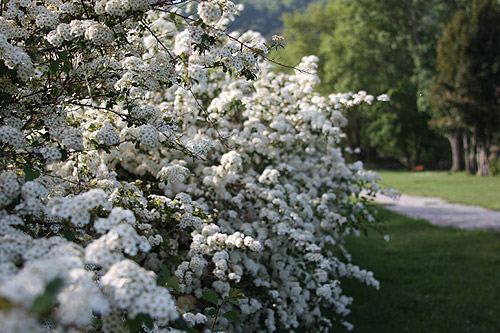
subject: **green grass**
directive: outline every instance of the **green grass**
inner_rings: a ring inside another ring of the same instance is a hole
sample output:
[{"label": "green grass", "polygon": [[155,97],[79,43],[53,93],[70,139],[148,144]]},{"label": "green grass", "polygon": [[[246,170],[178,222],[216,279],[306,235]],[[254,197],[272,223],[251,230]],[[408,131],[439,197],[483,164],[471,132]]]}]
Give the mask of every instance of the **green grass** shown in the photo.
[{"label": "green grass", "polygon": [[405,217],[381,208],[380,216],[387,221],[385,233],[391,236],[390,243],[385,242],[380,234],[371,231],[368,238],[364,236],[347,238],[347,247],[351,254],[353,262],[363,268],[373,271],[381,286],[379,291],[352,280],[343,281],[342,286],[346,295],[354,297],[352,312],[347,319],[355,325],[355,332],[500,332],[500,233],[489,231],[469,231],[447,228],[438,228],[424,221]]},{"label": "green grass", "polygon": [[457,173],[449,174],[445,171],[426,171],[420,172],[398,171],[387,171],[381,170],[376,172],[382,177],[381,184],[394,188],[403,193],[423,196],[438,197],[453,203],[460,203],[480,206],[491,209],[500,210],[500,177],[494,177],[492,176],[484,177],[469,175],[465,173]]}]

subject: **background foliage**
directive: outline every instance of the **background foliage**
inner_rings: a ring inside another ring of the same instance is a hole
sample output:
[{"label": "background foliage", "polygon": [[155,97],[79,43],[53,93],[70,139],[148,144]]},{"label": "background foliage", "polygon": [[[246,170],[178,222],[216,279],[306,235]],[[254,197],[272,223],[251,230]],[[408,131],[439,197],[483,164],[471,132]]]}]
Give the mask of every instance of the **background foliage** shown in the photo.
[{"label": "background foliage", "polygon": [[[429,167],[442,168],[451,166],[453,153],[453,169],[463,167],[462,141],[450,136],[440,113],[451,112],[451,106],[431,99],[432,82],[437,73],[437,46],[447,24],[458,10],[471,13],[473,5],[470,1],[455,0],[407,1],[384,0],[375,2],[363,0],[349,1],[313,1],[306,10],[297,4],[293,13],[282,5],[285,14],[283,19],[286,50],[273,54],[277,58],[291,65],[296,64],[303,55],[316,54],[320,56],[319,73],[322,82],[317,89],[323,94],[329,94],[332,90],[353,91],[368,89],[376,93],[388,92],[392,100],[391,104],[367,112],[361,109],[346,115],[351,123],[346,130],[348,144],[362,147],[361,158],[366,161],[388,158],[395,159],[407,167],[422,163]],[[266,5],[259,3],[259,13],[255,20],[265,20],[278,24],[273,11],[278,4]],[[483,20],[484,26],[494,27],[496,22]],[[478,60],[485,51],[470,55]],[[480,78],[476,76],[467,81],[472,85]],[[473,118],[466,118],[467,126],[472,126]],[[490,137],[488,145],[495,144],[495,138]],[[482,43],[484,47],[491,49],[491,43]],[[265,24],[259,28],[268,34]],[[495,111],[483,111],[493,116]],[[454,62],[449,57],[448,66]],[[494,83],[490,81],[489,86],[494,87]]]}]

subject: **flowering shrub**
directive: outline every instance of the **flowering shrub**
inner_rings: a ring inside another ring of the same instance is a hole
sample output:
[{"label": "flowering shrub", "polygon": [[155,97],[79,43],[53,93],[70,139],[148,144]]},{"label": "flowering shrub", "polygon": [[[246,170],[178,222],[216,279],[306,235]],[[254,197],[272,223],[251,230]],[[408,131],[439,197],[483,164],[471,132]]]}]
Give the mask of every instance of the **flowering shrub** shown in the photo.
[{"label": "flowering shrub", "polygon": [[339,146],[345,121],[340,109],[377,101],[365,92],[321,97],[314,93],[316,57],[306,57],[293,75],[275,74],[260,60],[270,48],[257,33],[229,34],[223,30],[240,8],[229,1],[124,0],[74,1],[52,0],[11,0],[2,2],[0,9],[0,167],[0,321],[3,332],[75,331],[88,330],[110,332],[135,331],[215,330],[244,331],[246,326],[265,331],[297,328],[326,329],[335,321],[343,322],[352,299],[342,294],[340,278],[354,278],[378,288],[374,275],[351,263],[342,238],[374,224],[374,213],[365,201],[380,190],[376,174],[364,171],[360,162],[346,164]]}]

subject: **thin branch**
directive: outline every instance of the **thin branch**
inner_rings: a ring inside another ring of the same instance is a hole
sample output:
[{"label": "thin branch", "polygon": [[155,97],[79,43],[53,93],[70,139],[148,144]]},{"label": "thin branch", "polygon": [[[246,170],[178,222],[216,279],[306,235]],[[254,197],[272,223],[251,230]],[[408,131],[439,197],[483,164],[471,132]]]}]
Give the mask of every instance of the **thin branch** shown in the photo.
[{"label": "thin branch", "polygon": [[207,110],[203,107],[194,93],[191,86],[187,89],[190,93],[191,93],[197,104],[200,109],[205,113],[205,117],[207,121],[216,132],[218,137],[221,141],[227,148],[231,149],[233,148],[228,146],[230,145],[227,145],[225,141],[226,141],[228,137],[223,137],[220,133],[216,127],[216,122],[212,121],[209,117],[209,115],[208,110]]},{"label": "thin branch", "polygon": [[[275,60],[268,57],[261,52],[263,51],[259,51],[255,49],[241,41],[237,38],[232,36],[226,32],[224,32],[224,35],[230,39],[240,44],[242,48],[245,47],[251,50],[256,54],[260,56],[265,60],[269,62],[277,65],[282,67],[296,70],[301,73],[306,74],[313,74],[309,72],[308,71],[300,69],[295,66],[291,66],[283,64]],[[196,20],[187,16],[180,14],[176,12],[173,12],[173,14],[182,18],[188,22],[196,22]],[[213,27],[209,27],[214,30],[218,30]],[[164,10],[158,9],[162,12]]]},{"label": "thin branch", "polygon": [[163,43],[158,37],[145,22],[141,19],[140,21],[143,25],[151,34],[156,40],[163,48],[165,50],[172,60],[174,60],[178,57],[174,57],[170,52],[170,51]]}]

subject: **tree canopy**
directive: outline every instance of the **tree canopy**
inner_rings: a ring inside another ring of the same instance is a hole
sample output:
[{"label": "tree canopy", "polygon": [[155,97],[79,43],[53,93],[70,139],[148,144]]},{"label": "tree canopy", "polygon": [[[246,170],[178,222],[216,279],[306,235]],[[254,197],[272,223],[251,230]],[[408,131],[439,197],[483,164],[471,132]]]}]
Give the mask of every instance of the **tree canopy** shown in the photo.
[{"label": "tree canopy", "polygon": [[440,155],[447,153],[441,149],[443,140],[428,127],[430,109],[428,92],[435,64],[435,50],[441,30],[440,23],[448,20],[451,12],[463,5],[461,1],[409,1],[387,0],[380,1],[356,0],[337,0],[322,4],[311,4],[306,13],[297,12],[284,15],[286,50],[276,55],[279,59],[289,64],[295,64],[301,56],[312,53],[320,56],[319,72],[322,82],[318,89],[323,95],[336,90],[353,91],[368,89],[374,93],[389,93],[392,104],[369,112],[357,110],[347,116],[350,122],[347,132],[350,144],[360,144],[367,157],[375,155],[396,157],[409,166],[419,161],[424,152],[435,152],[431,159],[439,159]]},{"label": "tree canopy", "polygon": [[486,159],[490,146],[497,137],[500,123],[500,16],[499,7],[494,0],[475,0],[469,11],[461,10],[456,12],[446,29],[437,49],[437,73],[433,87],[434,113],[434,125],[446,133],[463,133],[468,151],[466,155],[466,164],[468,171],[474,172],[477,167],[478,174],[488,174],[488,163]]}]

